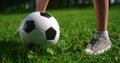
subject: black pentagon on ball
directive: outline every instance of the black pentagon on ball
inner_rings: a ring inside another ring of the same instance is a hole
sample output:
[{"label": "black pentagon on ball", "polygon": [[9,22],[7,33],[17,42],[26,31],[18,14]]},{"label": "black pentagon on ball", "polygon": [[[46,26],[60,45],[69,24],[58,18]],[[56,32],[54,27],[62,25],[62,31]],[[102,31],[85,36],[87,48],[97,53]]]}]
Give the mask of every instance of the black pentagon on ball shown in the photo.
[{"label": "black pentagon on ball", "polygon": [[26,21],[23,27],[23,30],[27,32],[28,33],[29,33],[35,29],[35,24],[33,20],[28,20],[30,21]]},{"label": "black pentagon on ball", "polygon": [[56,35],[56,30],[53,29],[55,28],[50,27],[49,29],[45,31],[46,36],[47,40],[54,40],[54,39]]},{"label": "black pentagon on ball", "polygon": [[50,14],[46,13],[40,13],[40,15],[45,17],[48,18],[52,17]]}]

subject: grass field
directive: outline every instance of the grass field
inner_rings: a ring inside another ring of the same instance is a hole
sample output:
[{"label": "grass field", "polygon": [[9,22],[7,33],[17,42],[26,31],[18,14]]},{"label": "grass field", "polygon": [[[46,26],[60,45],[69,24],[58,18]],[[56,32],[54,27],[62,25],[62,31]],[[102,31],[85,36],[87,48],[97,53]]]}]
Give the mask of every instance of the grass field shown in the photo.
[{"label": "grass field", "polygon": [[112,48],[108,51],[100,55],[89,55],[84,52],[84,49],[91,39],[93,34],[95,31],[95,17],[94,13],[93,8],[77,9],[71,9],[53,10],[48,10],[47,12],[51,13],[54,17],[55,16],[59,23],[61,32],[61,36],[59,41],[58,42],[54,47],[43,50],[40,50],[38,46],[35,46],[31,47],[31,50],[27,49],[23,43],[21,41],[20,43],[19,37],[16,36],[15,32],[20,23],[23,18],[29,14],[28,12],[22,13],[4,13],[0,14],[0,63],[120,63],[120,6],[114,6],[110,8],[109,15],[109,20],[108,29],[110,38],[112,42]]}]

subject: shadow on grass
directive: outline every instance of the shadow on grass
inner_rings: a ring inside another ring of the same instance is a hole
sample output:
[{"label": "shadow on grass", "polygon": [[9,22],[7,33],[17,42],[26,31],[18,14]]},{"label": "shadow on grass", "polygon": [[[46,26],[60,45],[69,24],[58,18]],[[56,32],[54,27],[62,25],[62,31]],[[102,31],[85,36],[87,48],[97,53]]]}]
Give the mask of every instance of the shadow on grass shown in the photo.
[{"label": "shadow on grass", "polygon": [[[26,47],[25,45],[20,42],[10,41],[0,41],[0,63],[8,63],[6,62],[19,63],[24,62],[24,63],[28,62],[26,63],[31,62],[32,62],[39,58],[43,59],[41,58],[46,57],[48,58],[45,58],[49,60],[51,56],[55,56],[53,55],[52,55],[48,52],[45,50],[38,48],[40,47],[36,45],[32,45],[31,48]],[[55,52],[59,52],[61,51],[57,51]]]},{"label": "shadow on grass", "polygon": [[25,48],[20,42],[8,41],[10,42],[4,41],[0,41],[0,61],[4,62],[11,61],[17,62],[18,60],[18,59],[26,57],[25,56],[25,52],[26,54]]}]

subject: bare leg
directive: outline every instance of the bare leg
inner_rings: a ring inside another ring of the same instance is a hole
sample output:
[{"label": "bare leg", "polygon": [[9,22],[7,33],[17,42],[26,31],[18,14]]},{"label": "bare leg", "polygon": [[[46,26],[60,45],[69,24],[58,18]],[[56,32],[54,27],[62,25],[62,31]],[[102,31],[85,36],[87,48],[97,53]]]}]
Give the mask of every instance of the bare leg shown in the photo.
[{"label": "bare leg", "polygon": [[94,2],[94,6],[96,17],[96,30],[99,31],[106,31],[107,30],[107,26],[108,16],[108,12],[109,0],[93,0]]},{"label": "bare leg", "polygon": [[37,0],[36,9],[36,11],[45,12],[48,4],[49,0]]}]

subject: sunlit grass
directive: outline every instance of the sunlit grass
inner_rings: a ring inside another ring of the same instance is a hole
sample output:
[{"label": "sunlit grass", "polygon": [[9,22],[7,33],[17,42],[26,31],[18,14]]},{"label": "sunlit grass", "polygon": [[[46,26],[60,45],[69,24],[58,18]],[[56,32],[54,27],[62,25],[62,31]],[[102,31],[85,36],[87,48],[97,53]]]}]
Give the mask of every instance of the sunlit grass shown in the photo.
[{"label": "sunlit grass", "polygon": [[58,42],[54,47],[43,50],[39,49],[39,46],[34,46],[30,48],[32,50],[29,50],[21,41],[20,43],[19,37],[16,36],[15,32],[19,25],[22,19],[29,14],[28,12],[22,13],[16,13],[4,14],[0,14],[0,53],[0,63],[119,63],[120,61],[120,22],[120,17],[119,19],[120,13],[120,9],[118,8],[112,8],[111,6],[109,13],[109,20],[108,29],[110,38],[112,42],[112,48],[108,51],[100,55],[89,55],[84,52],[84,49],[91,39],[93,34],[95,31],[95,18],[94,11],[92,8],[88,9],[69,9],[55,10],[49,11],[51,10],[46,11],[48,12],[54,16],[57,19],[60,26],[61,34],[60,40]]}]

